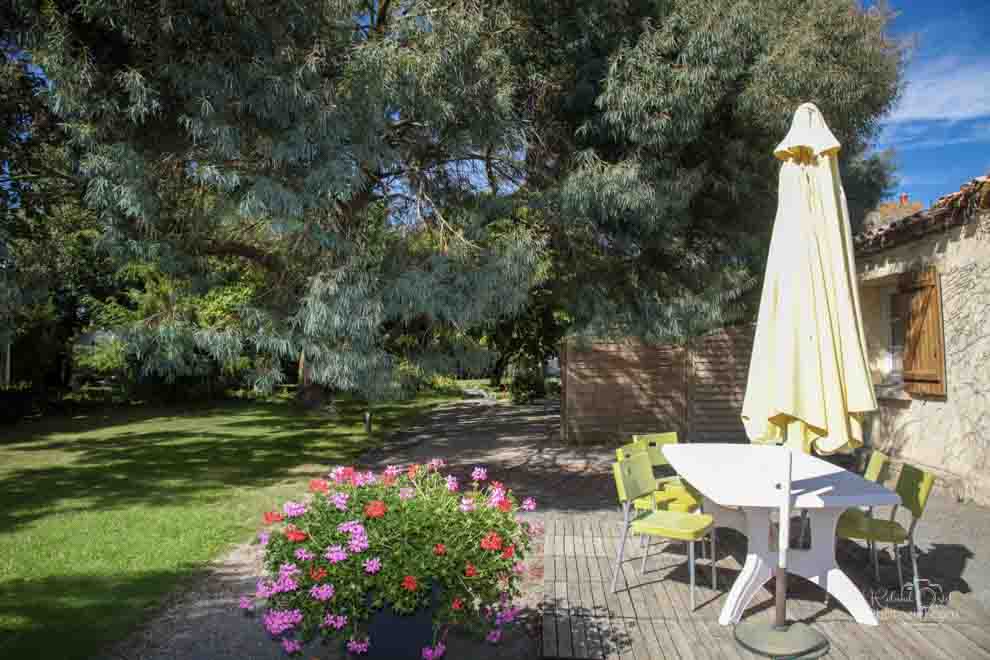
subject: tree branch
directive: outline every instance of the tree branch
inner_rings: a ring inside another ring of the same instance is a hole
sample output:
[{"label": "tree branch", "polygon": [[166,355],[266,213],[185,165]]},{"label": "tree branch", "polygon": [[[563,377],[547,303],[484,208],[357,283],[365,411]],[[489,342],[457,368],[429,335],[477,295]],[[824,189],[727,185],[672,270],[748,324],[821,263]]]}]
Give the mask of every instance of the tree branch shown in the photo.
[{"label": "tree branch", "polygon": [[253,245],[236,241],[226,240],[228,241],[216,241],[205,246],[200,252],[205,255],[222,257],[231,256],[243,258],[256,263],[271,271],[277,271],[282,270],[283,266],[282,260],[279,256],[265,251]]}]

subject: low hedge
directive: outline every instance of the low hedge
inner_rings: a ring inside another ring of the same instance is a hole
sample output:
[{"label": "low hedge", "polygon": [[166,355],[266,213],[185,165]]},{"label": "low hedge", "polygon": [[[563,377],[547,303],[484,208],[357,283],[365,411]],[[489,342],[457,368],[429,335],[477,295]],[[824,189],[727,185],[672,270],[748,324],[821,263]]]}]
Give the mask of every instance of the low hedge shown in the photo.
[{"label": "low hedge", "polygon": [[0,386],[0,423],[12,424],[33,412],[36,396],[29,383],[20,383],[8,386]]}]

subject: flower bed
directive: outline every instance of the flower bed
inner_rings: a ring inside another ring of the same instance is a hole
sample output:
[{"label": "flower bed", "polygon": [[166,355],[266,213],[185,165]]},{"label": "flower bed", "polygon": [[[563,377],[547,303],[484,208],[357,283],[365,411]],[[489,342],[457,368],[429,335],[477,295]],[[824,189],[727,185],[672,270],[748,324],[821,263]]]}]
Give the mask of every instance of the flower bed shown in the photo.
[{"label": "flower bed", "polygon": [[302,651],[302,644],[318,636],[342,639],[351,654],[363,654],[376,642],[365,633],[368,620],[384,606],[401,615],[435,604],[433,644],[421,649],[421,657],[427,660],[443,657],[447,625],[464,626],[497,643],[503,627],[516,619],[519,610],[511,602],[516,595],[533,529],[515,516],[518,511],[536,508],[532,498],[521,501],[499,482],[489,482],[485,468],[475,468],[464,486],[456,476],[442,474],[443,461],[436,459],[427,464],[385,468],[381,475],[338,466],[327,479],[311,481],[308,502],[286,502],[281,511],[264,513],[264,523],[273,527],[258,536],[266,546],[264,565],[268,574],[258,582],[256,594],[241,599],[241,607],[250,611],[260,603],[265,627],[290,655]]}]

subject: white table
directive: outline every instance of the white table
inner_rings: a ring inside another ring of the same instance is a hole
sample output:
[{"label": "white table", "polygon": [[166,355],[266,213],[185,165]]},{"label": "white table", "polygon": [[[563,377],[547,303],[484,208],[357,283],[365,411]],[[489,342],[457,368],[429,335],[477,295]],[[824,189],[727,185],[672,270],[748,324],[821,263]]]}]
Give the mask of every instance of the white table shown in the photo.
[{"label": "white table", "polygon": [[[663,451],[674,469],[715,505],[716,526],[738,527],[729,520],[726,526],[719,519],[718,510],[738,507],[745,521],[744,533],[748,536],[747,559],[727,598],[719,619],[722,626],[737,623],[753,597],[772,576],[777,563],[777,552],[771,547],[771,512],[779,509],[782,495],[775,487],[782,472],[781,452],[790,451],[781,447],[739,444],[679,444],[663,446]],[[835,531],[839,516],[849,507],[897,505],[901,501],[895,492],[818,458],[796,452],[792,456],[792,508],[808,511],[811,534],[811,549],[788,549],[788,572],[801,576],[819,585],[840,602],[860,624],[878,625],[876,615],[857,587],[838,566],[835,557]]]}]

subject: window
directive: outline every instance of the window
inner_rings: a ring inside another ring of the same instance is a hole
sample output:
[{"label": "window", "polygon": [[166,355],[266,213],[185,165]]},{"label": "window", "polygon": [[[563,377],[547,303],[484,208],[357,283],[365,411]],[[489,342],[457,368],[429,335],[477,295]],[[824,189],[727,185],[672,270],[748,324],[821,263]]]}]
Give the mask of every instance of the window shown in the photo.
[{"label": "window", "polygon": [[890,323],[889,330],[890,334],[889,341],[889,362],[884,385],[903,385],[903,358],[907,319],[903,309],[901,294],[895,293],[888,297],[887,317]]},{"label": "window", "polygon": [[902,383],[903,391],[913,394],[932,396],[945,396],[946,391],[940,285],[937,271],[933,268],[919,272],[907,273],[900,278],[897,290],[890,298],[890,374],[886,384]]}]

